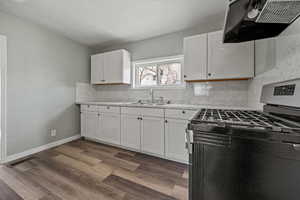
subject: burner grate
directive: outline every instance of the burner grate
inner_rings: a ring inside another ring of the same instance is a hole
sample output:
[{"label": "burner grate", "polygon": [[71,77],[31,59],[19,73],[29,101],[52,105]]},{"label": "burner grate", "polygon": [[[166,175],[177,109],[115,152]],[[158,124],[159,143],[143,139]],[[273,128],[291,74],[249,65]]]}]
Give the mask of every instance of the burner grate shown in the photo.
[{"label": "burner grate", "polygon": [[300,126],[298,126],[291,124],[279,119],[257,111],[250,111],[234,110],[212,109],[201,109],[198,115],[194,120],[204,122],[212,122],[228,124],[244,125],[249,126],[255,127],[286,128],[288,129],[293,128],[300,128]]}]

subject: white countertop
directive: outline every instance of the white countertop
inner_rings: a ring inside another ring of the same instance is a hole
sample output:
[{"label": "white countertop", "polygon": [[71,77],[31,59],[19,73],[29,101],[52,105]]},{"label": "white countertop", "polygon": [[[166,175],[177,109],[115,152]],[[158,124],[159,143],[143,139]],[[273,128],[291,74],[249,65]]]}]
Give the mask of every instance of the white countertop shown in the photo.
[{"label": "white countertop", "polygon": [[170,109],[179,109],[194,110],[198,110],[204,108],[224,109],[243,110],[253,110],[253,109],[246,107],[237,107],[233,106],[217,105],[219,106],[213,105],[201,105],[181,104],[174,104],[156,105],[140,104],[136,104],[132,102],[109,102],[91,101],[85,101],[81,102],[76,102],[76,104],[85,105],[91,105],[110,106],[130,107],[155,108]]}]

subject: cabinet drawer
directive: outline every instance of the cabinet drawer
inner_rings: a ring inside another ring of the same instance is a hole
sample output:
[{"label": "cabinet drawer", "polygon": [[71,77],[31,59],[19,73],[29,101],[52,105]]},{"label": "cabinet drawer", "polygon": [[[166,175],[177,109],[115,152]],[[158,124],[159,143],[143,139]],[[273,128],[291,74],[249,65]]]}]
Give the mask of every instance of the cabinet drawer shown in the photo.
[{"label": "cabinet drawer", "polygon": [[189,110],[179,109],[181,110],[173,109],[166,109],[165,112],[165,117],[167,118],[184,119],[188,120],[189,119],[193,117],[197,112],[197,110]]},{"label": "cabinet drawer", "polygon": [[162,117],[164,117],[164,109],[150,108],[142,108],[141,111],[141,115],[146,116]]},{"label": "cabinet drawer", "polygon": [[122,107],[121,110],[121,114],[125,114],[136,115],[140,115],[141,113],[141,108],[129,107]]},{"label": "cabinet drawer", "polygon": [[164,109],[152,108],[144,108],[128,107],[122,107],[121,109],[121,113],[123,114],[138,115],[149,116],[160,117],[164,117]]},{"label": "cabinet drawer", "polygon": [[120,114],[120,107],[114,106],[100,106],[99,108],[99,112],[102,113],[111,113]]},{"label": "cabinet drawer", "polygon": [[87,107],[86,106],[86,111],[93,112],[98,112],[99,111],[99,107],[96,105],[86,105]]}]

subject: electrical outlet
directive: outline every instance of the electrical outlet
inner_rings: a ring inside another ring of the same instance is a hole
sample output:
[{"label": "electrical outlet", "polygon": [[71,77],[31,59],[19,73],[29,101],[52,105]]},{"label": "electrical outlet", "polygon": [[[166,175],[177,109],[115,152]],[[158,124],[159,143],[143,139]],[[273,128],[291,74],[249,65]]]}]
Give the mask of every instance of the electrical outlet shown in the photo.
[{"label": "electrical outlet", "polygon": [[56,129],[51,129],[50,132],[51,137],[55,137],[57,132]]}]

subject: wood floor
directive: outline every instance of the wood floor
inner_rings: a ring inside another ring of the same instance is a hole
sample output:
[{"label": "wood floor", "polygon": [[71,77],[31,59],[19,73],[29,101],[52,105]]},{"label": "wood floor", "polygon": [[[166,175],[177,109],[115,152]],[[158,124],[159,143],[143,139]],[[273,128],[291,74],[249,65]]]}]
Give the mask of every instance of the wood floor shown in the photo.
[{"label": "wood floor", "polygon": [[70,200],[156,200],[183,200],[187,199],[188,174],[186,165],[181,164],[153,157],[87,141],[78,140],[50,150],[39,153],[24,161],[7,166],[0,166],[0,200]]}]

